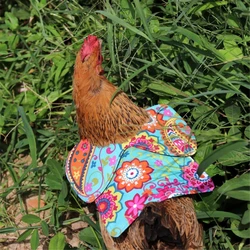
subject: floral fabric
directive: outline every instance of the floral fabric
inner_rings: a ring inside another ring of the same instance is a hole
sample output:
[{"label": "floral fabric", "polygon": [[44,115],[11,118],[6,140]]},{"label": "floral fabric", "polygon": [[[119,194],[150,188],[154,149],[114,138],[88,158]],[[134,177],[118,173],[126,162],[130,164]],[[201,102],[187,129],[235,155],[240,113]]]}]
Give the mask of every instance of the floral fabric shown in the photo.
[{"label": "floral fabric", "polygon": [[205,172],[200,178],[196,173],[198,165],[190,156],[195,153],[197,147],[195,138],[186,122],[169,106],[156,105],[147,109],[147,111],[151,117],[150,121],[142,126],[142,130],[134,137],[122,144],[111,144],[106,147],[93,147],[87,140],[83,140],[73,148],[68,157],[66,164],[66,175],[73,188],[81,199],[86,202],[95,202],[100,213],[102,220],[111,236],[116,237],[120,236],[128,227],[140,214],[146,204],[150,202],[159,202],[174,197],[197,193],[211,192],[214,188],[213,182]]}]

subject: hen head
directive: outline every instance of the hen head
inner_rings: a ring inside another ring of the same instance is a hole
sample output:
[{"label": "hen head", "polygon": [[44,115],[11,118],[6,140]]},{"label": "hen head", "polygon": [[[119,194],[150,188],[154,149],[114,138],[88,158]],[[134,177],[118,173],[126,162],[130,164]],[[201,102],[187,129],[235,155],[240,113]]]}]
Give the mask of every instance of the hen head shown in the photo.
[{"label": "hen head", "polygon": [[[81,48],[80,53],[82,63],[83,63],[89,60],[93,60],[93,64],[94,63],[97,65],[95,66],[101,65],[103,59],[101,53],[101,40],[96,37],[97,36],[90,35],[84,40],[84,42]],[[94,61],[95,59],[95,63]]]}]

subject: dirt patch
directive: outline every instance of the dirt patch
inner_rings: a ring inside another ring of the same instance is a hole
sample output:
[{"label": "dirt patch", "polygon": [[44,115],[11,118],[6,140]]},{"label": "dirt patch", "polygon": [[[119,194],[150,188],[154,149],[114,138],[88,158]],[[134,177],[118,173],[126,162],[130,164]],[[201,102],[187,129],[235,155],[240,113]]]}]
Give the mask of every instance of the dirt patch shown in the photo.
[{"label": "dirt patch", "polygon": [[[3,195],[4,200],[0,200],[0,229],[5,227],[21,229],[15,232],[0,234],[0,250],[31,250],[30,239],[31,235],[25,240],[21,242],[17,242],[18,238],[29,226],[28,224],[23,222],[22,219],[23,215],[28,214],[33,214],[39,217],[46,222],[49,223],[51,210],[42,208],[46,208],[46,197],[44,192],[40,195],[37,194],[38,190],[31,187],[24,192],[20,193],[18,189],[14,188],[15,184],[13,180],[13,176],[11,176],[9,171],[1,173],[0,191],[0,195]],[[78,221],[80,222],[75,222],[62,229],[61,232],[65,235],[66,241],[69,244],[73,247],[77,247],[81,244],[78,235],[82,229],[88,226],[86,222]],[[31,160],[30,156],[25,156],[21,155],[18,159],[14,161],[13,170],[18,177],[21,168],[30,164]],[[48,250],[49,239],[54,236],[52,234],[47,237],[39,229],[39,245],[38,250]],[[31,178],[27,178],[22,184],[23,185],[29,187],[31,183]],[[8,195],[4,197],[4,193],[8,190]],[[68,220],[71,216],[70,214],[66,216]]]}]

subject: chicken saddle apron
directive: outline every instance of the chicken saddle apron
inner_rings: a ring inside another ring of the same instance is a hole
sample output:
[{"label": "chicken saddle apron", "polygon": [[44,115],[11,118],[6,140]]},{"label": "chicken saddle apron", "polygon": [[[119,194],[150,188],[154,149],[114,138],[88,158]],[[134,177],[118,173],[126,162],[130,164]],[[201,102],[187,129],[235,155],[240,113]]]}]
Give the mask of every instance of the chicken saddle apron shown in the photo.
[{"label": "chicken saddle apron", "polygon": [[70,152],[66,162],[66,175],[72,187],[80,198],[87,203],[95,202],[103,222],[107,230],[112,237],[119,237],[140,214],[146,204],[150,202],[160,202],[170,198],[192,194],[208,192],[214,190],[214,185],[211,179],[205,172],[199,177],[197,173],[198,164],[190,156],[196,152],[197,146],[195,138],[190,128],[182,118],[169,106],[156,105],[147,109],[151,119],[149,122],[143,125],[141,131],[134,137],[122,144],[111,144],[106,147],[97,147],[93,146],[86,140],[81,140]]}]

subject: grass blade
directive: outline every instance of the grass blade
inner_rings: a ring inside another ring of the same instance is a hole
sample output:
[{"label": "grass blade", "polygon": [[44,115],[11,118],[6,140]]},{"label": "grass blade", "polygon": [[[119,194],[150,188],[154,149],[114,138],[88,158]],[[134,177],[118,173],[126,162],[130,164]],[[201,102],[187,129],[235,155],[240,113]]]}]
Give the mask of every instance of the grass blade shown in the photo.
[{"label": "grass blade", "polygon": [[115,97],[121,90],[125,86],[129,83],[128,82],[140,73],[149,67],[154,65],[160,61],[164,59],[159,59],[153,62],[150,62],[134,72],[134,73],[121,84],[114,93],[110,101],[110,105],[111,104]]},{"label": "grass blade", "polygon": [[138,14],[139,15],[143,25],[148,36],[153,43],[154,41],[154,39],[150,31],[147,20],[146,20],[143,10],[143,8],[139,0],[134,0],[135,6],[136,6],[136,10]]},{"label": "grass blade", "polygon": [[197,219],[201,219],[216,218],[231,218],[239,220],[242,218],[240,216],[234,213],[222,211],[200,211],[198,212],[197,213]]},{"label": "grass blade", "polygon": [[119,24],[124,27],[141,36],[150,41],[152,40],[144,33],[135,27],[134,27],[128,23],[124,20],[106,11],[96,11],[96,12],[101,14],[105,16],[114,22]]},{"label": "grass blade", "polygon": [[200,164],[197,172],[199,176],[203,173],[208,166],[217,160],[225,154],[232,150],[238,149],[247,145],[248,143],[248,142],[244,140],[240,140],[238,141],[234,141],[226,144],[220,147],[215,150],[204,160]]},{"label": "grass blade", "polygon": [[31,164],[24,172],[19,181],[19,183],[23,180],[26,175],[31,169],[31,168],[36,167],[37,157],[37,149],[35,137],[32,129],[29,123],[25,113],[23,107],[19,106],[18,109],[18,110],[23,122],[25,133],[27,137],[30,151],[30,155],[32,159],[32,163]]}]

